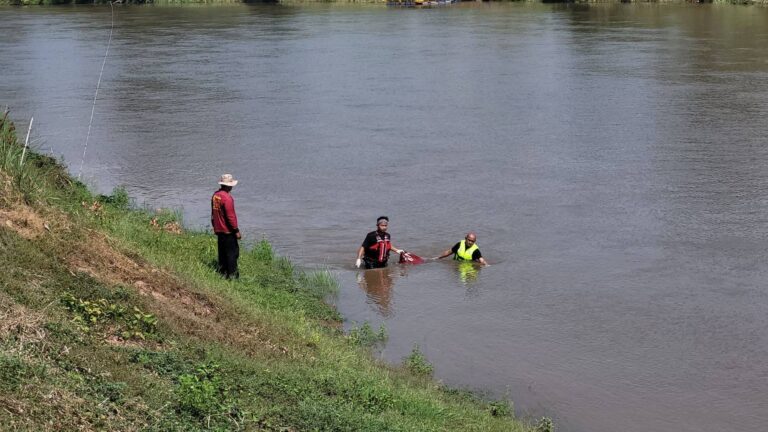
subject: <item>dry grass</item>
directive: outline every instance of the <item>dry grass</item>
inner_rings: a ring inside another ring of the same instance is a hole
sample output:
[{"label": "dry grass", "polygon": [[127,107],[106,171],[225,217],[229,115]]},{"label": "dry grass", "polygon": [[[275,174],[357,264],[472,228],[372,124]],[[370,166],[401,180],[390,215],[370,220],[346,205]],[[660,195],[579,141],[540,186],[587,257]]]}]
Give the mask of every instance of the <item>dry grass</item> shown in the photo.
[{"label": "dry grass", "polygon": [[11,178],[0,171],[0,198],[0,223],[17,232],[23,237],[29,239],[33,239],[41,235],[45,232],[47,224],[43,217],[28,206],[23,204],[21,200],[21,196],[14,190]]},{"label": "dry grass", "polygon": [[22,346],[30,342],[38,342],[45,337],[45,332],[43,328],[44,320],[44,314],[32,311],[25,307],[16,303],[14,300],[4,293],[0,292],[0,341],[10,337],[14,337],[18,340],[18,344]]},{"label": "dry grass", "polygon": [[38,238],[47,233],[52,232],[64,233],[69,232],[71,224],[65,212],[53,207],[45,207],[35,208],[25,203],[22,196],[14,186],[12,178],[0,170],[0,224],[16,232],[23,238],[33,240]]}]

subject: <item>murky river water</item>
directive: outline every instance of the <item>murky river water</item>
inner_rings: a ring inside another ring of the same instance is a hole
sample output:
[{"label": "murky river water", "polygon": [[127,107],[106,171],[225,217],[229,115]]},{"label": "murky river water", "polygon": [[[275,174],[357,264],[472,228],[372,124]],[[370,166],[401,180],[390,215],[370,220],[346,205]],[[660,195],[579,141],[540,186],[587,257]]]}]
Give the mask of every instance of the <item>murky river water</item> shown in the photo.
[{"label": "murky river water", "polygon": [[[375,6],[118,7],[113,44],[106,65],[83,177],[104,192],[121,183],[143,202],[184,208],[188,224],[206,225],[208,200],[220,172],[232,172],[242,181],[235,191],[241,221],[250,240],[266,235],[281,252],[308,266],[330,266],[343,284],[337,303],[351,323],[385,324],[391,338],[382,356],[397,363],[417,342],[445,383],[513,398],[520,414],[553,416],[563,432],[766,430],[768,419],[768,8],[706,5],[620,5],[463,4],[434,10],[404,10]],[[109,7],[82,6],[59,8],[0,8],[0,104],[9,104],[21,127],[34,114],[33,138],[38,149],[63,156],[77,172],[110,23]],[[394,243],[423,256],[434,256],[474,229],[491,268],[462,268],[449,261],[363,274],[352,268],[356,249],[380,214],[390,215]]]}]

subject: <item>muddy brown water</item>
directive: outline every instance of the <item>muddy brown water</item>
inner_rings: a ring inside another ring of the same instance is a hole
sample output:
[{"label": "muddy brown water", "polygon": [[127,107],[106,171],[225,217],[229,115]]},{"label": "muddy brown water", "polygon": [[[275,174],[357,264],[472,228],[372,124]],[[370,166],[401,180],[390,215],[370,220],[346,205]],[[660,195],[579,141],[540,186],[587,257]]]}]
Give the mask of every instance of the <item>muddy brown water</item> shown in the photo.
[{"label": "muddy brown water", "polygon": [[[396,363],[417,343],[445,383],[514,399],[519,414],[554,417],[560,430],[581,432],[765,430],[768,424],[768,78],[768,8],[721,5],[618,4],[593,6],[526,4],[464,4],[428,10],[389,9],[383,6],[323,6],[118,7],[115,33],[97,104],[83,178],[103,192],[124,183],[131,194],[152,205],[182,207],[188,224],[207,224],[207,201],[220,172],[229,171],[241,180],[234,193],[244,231],[251,240],[267,235],[279,251],[306,266],[328,266],[336,272],[342,287],[336,302],[350,324],[386,325],[390,340],[380,355]],[[61,156],[77,170],[109,27],[109,7],[0,8],[0,103],[10,105],[21,129],[34,114],[33,142],[39,150]],[[364,273],[352,269],[356,249],[381,213],[389,216],[394,243],[427,258],[449,247],[471,229],[491,266],[480,270],[447,261]]]}]

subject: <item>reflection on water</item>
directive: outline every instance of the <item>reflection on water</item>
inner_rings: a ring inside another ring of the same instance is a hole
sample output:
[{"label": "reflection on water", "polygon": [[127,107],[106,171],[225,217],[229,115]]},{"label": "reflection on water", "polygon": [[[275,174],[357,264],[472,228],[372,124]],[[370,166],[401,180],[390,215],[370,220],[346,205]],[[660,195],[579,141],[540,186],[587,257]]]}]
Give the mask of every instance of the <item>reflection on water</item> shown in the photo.
[{"label": "reflection on water", "polygon": [[407,272],[407,266],[399,265],[392,265],[383,268],[359,271],[357,275],[357,282],[359,286],[366,294],[370,304],[374,305],[379,314],[384,317],[389,317],[392,313],[392,303],[394,292],[394,284],[397,278],[406,276]]},{"label": "reflection on water", "polygon": [[469,262],[462,261],[460,262],[456,262],[455,268],[461,282],[464,285],[468,288],[472,287],[476,281],[478,277],[479,270],[480,264]]},{"label": "reflection on water", "polygon": [[[406,286],[410,291],[419,288],[411,284],[406,285],[404,281],[398,283],[398,280],[408,278],[410,272],[417,272],[423,274],[431,269],[447,276],[451,276],[447,279],[456,281],[456,287],[463,287],[466,297],[474,297],[480,295],[481,286],[477,281],[483,266],[477,263],[450,260],[446,262],[421,264],[415,268],[411,265],[395,264],[381,269],[363,270],[357,272],[356,277],[357,284],[367,297],[367,303],[371,305],[380,317],[389,318],[396,314],[395,299],[395,286],[399,283]],[[453,289],[448,286],[444,289]]]}]

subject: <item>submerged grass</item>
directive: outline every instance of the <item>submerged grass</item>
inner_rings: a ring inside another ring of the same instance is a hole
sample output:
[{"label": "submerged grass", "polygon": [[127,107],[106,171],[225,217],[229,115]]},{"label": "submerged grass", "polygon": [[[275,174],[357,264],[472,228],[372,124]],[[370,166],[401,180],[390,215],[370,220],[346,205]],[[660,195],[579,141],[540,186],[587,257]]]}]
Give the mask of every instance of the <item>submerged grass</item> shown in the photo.
[{"label": "submerged grass", "polygon": [[242,280],[226,281],[215,272],[216,243],[212,235],[185,230],[176,212],[133,209],[125,190],[119,189],[109,196],[97,196],[69,176],[55,160],[32,152],[20,167],[20,149],[12,123],[4,116],[0,122],[0,260],[5,266],[0,275],[0,424],[7,430],[109,430],[190,431],[199,430],[462,431],[531,431],[537,426],[518,421],[497,402],[484,401],[443,389],[422,372],[428,363],[421,357],[420,369],[379,365],[361,341],[386,337],[385,332],[362,331],[357,338],[341,334],[338,313],[321,300],[338,288],[331,271],[302,272],[288,260],[277,256],[265,239],[244,251],[240,261]]}]

